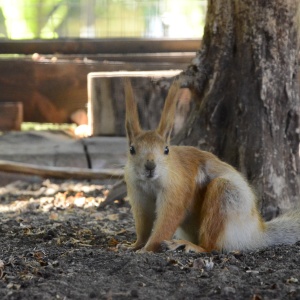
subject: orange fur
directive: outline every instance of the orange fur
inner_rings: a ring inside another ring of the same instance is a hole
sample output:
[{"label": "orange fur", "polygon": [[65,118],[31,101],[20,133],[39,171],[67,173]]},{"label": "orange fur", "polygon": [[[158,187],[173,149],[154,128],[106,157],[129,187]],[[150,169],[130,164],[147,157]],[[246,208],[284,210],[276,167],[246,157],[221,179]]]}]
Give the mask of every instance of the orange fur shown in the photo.
[{"label": "orange fur", "polygon": [[[140,127],[132,90],[129,79],[125,83],[126,107],[126,129],[131,149],[128,153],[128,159],[125,169],[125,180],[127,184],[129,197],[135,222],[137,235],[137,241],[129,248],[142,251],[158,251],[163,243],[170,249],[175,249],[184,245],[186,251],[202,252],[216,250],[222,251],[252,249],[269,245],[270,241],[269,232],[275,237],[275,225],[271,224],[269,231],[257,210],[255,196],[250,187],[242,175],[229,165],[221,161],[213,154],[187,146],[169,146],[170,135],[173,125],[176,103],[174,99],[178,90],[178,83],[174,84],[168,95],[157,130],[151,131],[143,131]],[[180,240],[171,240],[176,232]]]},{"label": "orange fur", "polygon": [[222,202],[226,201],[226,194],[227,182],[223,179],[215,178],[208,184],[207,189],[203,203],[200,218],[202,220],[200,230],[200,238],[202,247],[208,251],[217,250],[217,242],[219,235],[223,233],[225,224],[225,214],[221,211]]}]

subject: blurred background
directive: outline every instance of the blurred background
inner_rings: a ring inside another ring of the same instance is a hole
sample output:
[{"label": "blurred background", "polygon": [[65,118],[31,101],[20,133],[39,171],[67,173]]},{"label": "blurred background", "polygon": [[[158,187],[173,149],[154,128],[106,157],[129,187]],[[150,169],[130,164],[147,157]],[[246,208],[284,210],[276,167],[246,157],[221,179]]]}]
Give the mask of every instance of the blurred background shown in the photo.
[{"label": "blurred background", "polygon": [[0,38],[13,39],[45,39],[68,38],[100,38],[119,37],[160,38],[164,37],[173,38],[202,38],[207,1],[203,0],[0,0]]},{"label": "blurred background", "polygon": [[[90,125],[86,131],[99,135],[124,135],[124,110],[122,98],[123,88],[117,81],[98,77],[88,82],[87,78],[90,73],[103,72],[109,77],[110,72],[123,71],[135,72],[183,70],[190,64],[200,46],[204,28],[207,0],[0,0],[0,135],[3,131],[43,128],[54,128],[68,124],[85,127],[89,123],[100,124],[92,130]],[[156,124],[156,115],[163,103],[169,83],[163,80],[161,84],[150,84],[146,74],[135,84],[141,107],[143,125],[150,128]],[[94,107],[101,104],[101,115]],[[183,98],[188,103],[189,96],[186,91]],[[95,90],[93,96],[87,94],[90,90]],[[100,95],[105,95],[103,104]],[[95,115],[94,120],[88,117]]]}]

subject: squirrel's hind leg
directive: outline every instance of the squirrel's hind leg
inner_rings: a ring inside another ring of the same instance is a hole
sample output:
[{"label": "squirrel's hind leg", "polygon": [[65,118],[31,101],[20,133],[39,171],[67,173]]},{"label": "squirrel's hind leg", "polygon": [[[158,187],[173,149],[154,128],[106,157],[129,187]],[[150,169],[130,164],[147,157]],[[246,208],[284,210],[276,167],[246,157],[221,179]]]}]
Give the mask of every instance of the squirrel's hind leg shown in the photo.
[{"label": "squirrel's hind leg", "polygon": [[227,218],[225,207],[230,197],[232,187],[230,182],[226,179],[222,178],[214,178],[208,185],[204,197],[200,215],[200,221],[201,219],[199,234],[199,245],[205,249],[209,252],[213,250],[221,250],[219,244],[223,237],[225,229]]},{"label": "squirrel's hind leg", "polygon": [[230,195],[230,183],[225,178],[215,178],[208,184],[202,204],[200,215],[200,227],[198,230],[199,234],[198,243],[196,244],[186,240],[176,240],[164,241],[163,244],[168,250],[179,250],[181,249],[186,252],[210,252],[213,250],[221,250],[218,243],[224,234],[224,230],[226,221],[226,212],[224,211],[225,203],[228,199],[228,191]]}]

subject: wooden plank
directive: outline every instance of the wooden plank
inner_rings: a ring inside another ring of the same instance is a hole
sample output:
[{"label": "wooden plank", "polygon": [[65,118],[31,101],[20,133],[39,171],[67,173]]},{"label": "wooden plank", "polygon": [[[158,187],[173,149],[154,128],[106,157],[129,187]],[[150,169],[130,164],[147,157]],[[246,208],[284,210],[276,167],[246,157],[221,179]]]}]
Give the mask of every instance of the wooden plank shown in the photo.
[{"label": "wooden plank", "polygon": [[63,168],[74,167],[78,169],[84,169],[88,168],[95,169],[120,169],[125,165],[127,149],[127,143],[126,138],[120,137],[94,137],[77,140],[61,132],[35,131],[30,132],[10,132],[0,136],[0,160],[24,163],[46,167],[61,167]]},{"label": "wooden plank", "polygon": [[[62,54],[55,54],[55,57],[60,60],[70,60],[74,59],[78,61],[88,58],[89,60],[110,62],[114,61],[115,62],[121,62],[144,63],[155,63],[153,64],[161,63],[166,64],[164,63],[181,64],[190,64],[192,60],[196,55],[196,51],[191,52],[174,52],[152,53],[130,53],[114,54],[110,53],[98,54],[90,54],[90,55],[78,54],[77,55],[73,54],[66,55]],[[51,59],[54,55],[46,55],[45,58]]]},{"label": "wooden plank", "polygon": [[[75,140],[62,132],[47,132],[43,131],[39,132],[11,132],[0,135],[0,159],[3,163],[0,167],[0,186],[2,186],[16,180],[26,180],[35,181],[40,178],[36,176],[63,178],[92,179],[101,180],[107,177],[105,183],[110,184],[123,176],[122,170],[126,160],[127,146],[126,138],[112,137],[93,137],[81,140]],[[75,171],[74,175],[71,173]],[[30,174],[25,176],[24,174]],[[115,171],[110,170],[115,169]]]},{"label": "wooden plank", "polygon": [[126,70],[130,71],[139,70],[148,70],[184,67],[187,64],[149,63],[136,63],[106,62],[83,60],[62,60],[52,61],[48,59],[42,59],[38,61],[34,61],[22,58],[23,59],[0,59],[0,102],[22,102],[24,110],[24,122],[31,122],[69,123],[71,114],[80,109],[86,110],[87,100],[87,74],[96,71],[111,71]]},{"label": "wooden plank", "polygon": [[28,131],[30,132],[9,132],[0,136],[0,160],[5,160],[47,166],[87,168],[87,160],[81,140],[74,140],[64,133],[60,132]]},{"label": "wooden plank", "polygon": [[92,168],[98,169],[107,168],[124,168],[127,158],[127,153],[128,143],[126,137],[116,137],[110,136],[108,137],[102,136],[100,137],[91,137],[84,139],[84,143],[88,151]]},{"label": "wooden plank", "polygon": [[108,53],[112,54],[121,53],[123,54],[128,53],[146,53],[169,52],[196,52],[200,47],[201,42],[200,39],[177,39],[141,38],[111,38],[109,39],[66,39],[44,40],[5,40],[1,41],[0,53],[5,54],[13,53],[24,54],[31,54],[35,53],[44,54],[52,54],[56,53],[67,54],[93,54]]},{"label": "wooden plank", "polygon": [[[125,136],[125,125],[124,127],[125,117],[124,91],[122,78],[130,76],[136,99],[142,128],[146,129],[152,129],[156,127],[159,121],[160,115],[169,87],[173,81],[175,76],[179,74],[182,70],[159,70],[155,71],[137,71],[129,72],[125,71],[115,72],[93,72],[88,75],[88,117],[91,134],[97,136],[106,135]],[[180,130],[183,123],[186,118],[190,108],[190,101],[191,95],[187,96],[181,93],[183,101],[180,101],[179,107],[182,108],[178,115],[178,120],[176,130]],[[179,122],[182,125],[178,126]]]}]

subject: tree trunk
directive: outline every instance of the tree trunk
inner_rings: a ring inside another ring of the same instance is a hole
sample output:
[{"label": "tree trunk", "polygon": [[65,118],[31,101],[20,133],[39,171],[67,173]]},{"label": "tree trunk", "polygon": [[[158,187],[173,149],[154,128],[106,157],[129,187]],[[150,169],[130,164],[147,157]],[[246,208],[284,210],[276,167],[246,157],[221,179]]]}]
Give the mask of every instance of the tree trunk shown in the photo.
[{"label": "tree trunk", "polygon": [[182,84],[194,91],[196,105],[185,127],[174,139],[174,143],[195,145],[204,150],[210,151],[242,172],[256,190],[263,215],[269,219],[297,204],[299,197],[299,95],[297,76],[297,67],[298,55],[297,42],[299,1],[291,0],[209,0],[205,30],[202,46],[192,63],[181,76]]}]

